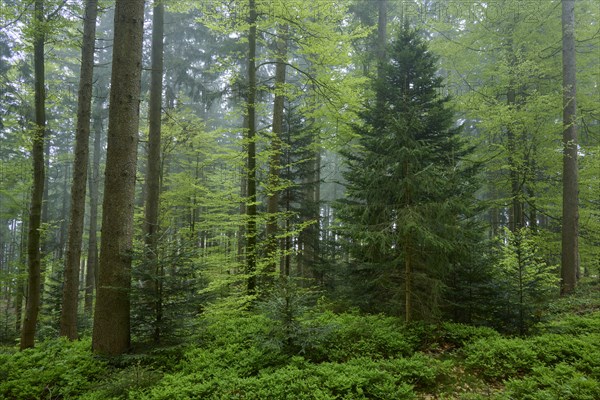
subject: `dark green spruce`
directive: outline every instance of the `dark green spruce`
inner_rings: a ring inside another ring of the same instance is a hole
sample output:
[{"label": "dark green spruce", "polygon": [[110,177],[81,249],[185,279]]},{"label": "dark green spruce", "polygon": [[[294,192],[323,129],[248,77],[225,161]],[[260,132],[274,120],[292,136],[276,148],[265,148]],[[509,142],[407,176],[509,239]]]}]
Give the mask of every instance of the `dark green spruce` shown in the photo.
[{"label": "dark green spruce", "polygon": [[404,316],[406,321],[435,316],[441,311],[438,306],[444,295],[445,279],[457,267],[454,262],[464,245],[460,240],[468,226],[474,203],[474,167],[464,159],[470,151],[460,137],[460,127],[456,124],[453,111],[447,107],[448,98],[444,96],[442,79],[437,74],[437,59],[428,49],[419,32],[404,27],[389,47],[380,77],[374,82],[375,95],[362,115],[362,123],[354,127],[358,138],[355,146],[345,151],[347,169],[345,173],[347,184],[346,199],[338,203],[338,213],[343,231],[347,234],[350,253],[349,266],[351,276],[356,281],[350,292],[353,301],[367,311],[392,313]]}]

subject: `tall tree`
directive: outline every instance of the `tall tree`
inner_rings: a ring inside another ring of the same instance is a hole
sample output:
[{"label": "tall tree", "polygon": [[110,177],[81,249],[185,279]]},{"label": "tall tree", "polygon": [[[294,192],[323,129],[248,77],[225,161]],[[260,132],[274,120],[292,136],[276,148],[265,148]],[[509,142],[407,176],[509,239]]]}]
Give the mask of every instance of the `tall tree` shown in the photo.
[{"label": "tall tree", "polygon": [[35,90],[35,123],[32,140],[33,179],[29,218],[29,224],[27,248],[28,260],[28,280],[26,304],[26,312],[21,333],[20,349],[33,347],[34,343],[37,320],[40,304],[41,280],[41,260],[40,237],[41,219],[45,177],[45,169],[44,156],[46,121],[45,104],[45,75],[44,52],[45,45],[44,10],[44,0],[36,0],[34,11],[35,28],[34,35],[34,68]]},{"label": "tall tree", "polygon": [[161,334],[160,329],[162,318],[162,278],[163,272],[158,262],[158,245],[160,181],[161,159],[161,115],[163,76],[163,48],[164,26],[164,4],[160,1],[156,1],[153,10],[151,70],[151,83],[150,90],[148,151],[146,177],[146,195],[144,229],[146,249],[146,258],[150,267],[154,267],[155,322],[154,341],[158,344]]},{"label": "tall tree", "polygon": [[381,80],[376,80],[375,97],[363,115],[364,124],[355,128],[359,138],[358,148],[344,153],[348,160],[347,181],[347,199],[339,205],[338,215],[347,234],[351,239],[354,270],[367,306],[372,308],[377,298],[386,311],[404,315],[407,322],[417,317],[430,318],[438,309],[436,302],[440,295],[440,282],[451,264],[450,260],[457,247],[456,238],[465,218],[470,215],[469,208],[473,200],[472,174],[462,159],[466,152],[457,128],[453,128],[453,113],[446,105],[448,98],[438,96],[443,81],[436,74],[436,57],[432,55],[418,32],[404,26],[391,47]]},{"label": "tall tree", "polygon": [[64,282],[60,326],[60,334],[67,337],[71,340],[77,339],[77,315],[79,287],[79,276],[82,239],[84,223],[87,173],[88,169],[89,145],[94,59],[95,32],[96,28],[97,6],[97,0],[87,0],[85,9],[80,80],[79,86],[75,154],[73,169],[73,179],[71,191],[71,207],[67,251],[67,256],[65,260]]},{"label": "tall tree", "polygon": [[109,116],[107,156],[105,174],[105,193],[103,204],[102,232],[99,265],[99,272],[92,341],[93,350],[99,354],[116,355],[126,352],[130,345],[130,300],[133,223],[138,136],[144,11],[144,0],[116,0],[114,24],[115,28],[114,37]]},{"label": "tall tree", "polygon": [[286,72],[287,40],[287,34],[288,28],[284,25],[278,26],[277,57],[275,71],[275,94],[273,106],[271,150],[269,165],[269,192],[267,202],[267,223],[266,227],[267,243],[267,250],[270,266],[268,271],[275,271],[278,261],[278,254],[279,242],[277,237],[280,183],[281,146],[284,122],[285,90]]},{"label": "tall tree", "polygon": [[572,292],[576,286],[579,269],[578,232],[578,144],[576,118],[576,62],[575,39],[575,0],[562,0],[562,54],[563,76],[563,194],[562,227],[561,293],[566,294]]},{"label": "tall tree", "polygon": [[247,223],[246,226],[246,272],[248,275],[247,289],[249,294],[254,294],[256,290],[256,273],[257,215],[256,174],[256,61],[257,13],[255,0],[249,0],[248,60],[248,77],[247,102],[246,107],[248,127],[247,128],[247,177],[246,181],[247,187],[248,204],[246,208]]}]

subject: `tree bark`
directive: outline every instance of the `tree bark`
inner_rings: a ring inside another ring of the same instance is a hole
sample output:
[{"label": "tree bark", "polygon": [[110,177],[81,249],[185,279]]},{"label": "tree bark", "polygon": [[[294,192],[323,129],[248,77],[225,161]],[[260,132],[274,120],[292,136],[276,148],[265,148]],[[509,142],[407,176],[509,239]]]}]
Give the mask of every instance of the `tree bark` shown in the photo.
[{"label": "tree bark", "polygon": [[268,268],[268,272],[274,272],[280,260],[278,259],[279,249],[279,245],[277,237],[278,227],[279,194],[280,178],[280,161],[284,114],[286,69],[287,37],[287,27],[281,25],[278,30],[279,34],[277,46],[277,57],[275,73],[275,95],[273,108],[272,131],[271,153],[269,161],[269,193],[267,201],[267,222],[266,227]]},{"label": "tree bark", "polygon": [[563,202],[562,223],[561,294],[567,294],[573,291],[576,285],[579,268],[578,242],[578,142],[576,120],[576,66],[575,43],[575,17],[574,12],[575,0],[562,0],[562,42],[563,87]]},{"label": "tree bark", "polygon": [[34,347],[37,319],[40,306],[41,282],[41,265],[40,232],[45,175],[44,152],[46,122],[45,107],[45,76],[44,56],[45,38],[43,25],[44,21],[44,0],[35,0],[35,19],[37,24],[35,32],[34,45],[35,112],[35,126],[33,132],[33,146],[32,150],[33,168],[33,187],[30,206],[27,252],[28,256],[28,280],[26,304],[26,312],[21,333],[20,349],[24,349]]},{"label": "tree bark", "polygon": [[249,0],[248,65],[248,82],[247,107],[248,126],[247,133],[247,184],[248,204],[246,208],[247,223],[246,228],[246,274],[248,275],[247,288],[248,294],[253,295],[256,291],[256,245],[257,241],[256,234],[257,202],[256,189],[256,116],[255,110],[256,94],[256,24],[257,16],[255,0]]},{"label": "tree bark", "polygon": [[65,336],[71,340],[77,339],[77,316],[79,285],[79,273],[85,210],[87,172],[88,168],[91,109],[93,77],[94,53],[97,10],[97,0],[87,0],[85,9],[81,69],[78,98],[77,127],[76,133],[75,156],[73,170],[73,180],[71,192],[71,208],[66,260],[65,265],[61,318],[60,323],[60,335]]},{"label": "tree bark", "polygon": [[130,301],[133,224],[139,117],[143,29],[144,17],[144,0],[116,0],[115,17],[115,26],[111,80],[107,154],[105,176],[105,191],[103,207],[102,233],[99,266],[99,274],[92,340],[92,347],[94,352],[107,355],[120,355],[130,348]]},{"label": "tree bark", "polygon": [[146,178],[146,189],[145,222],[144,227],[146,251],[146,259],[150,268],[154,268],[155,323],[154,330],[154,343],[160,343],[162,316],[162,289],[163,271],[158,262],[158,253],[159,209],[161,156],[160,152],[161,146],[161,116],[163,73],[163,47],[164,25],[164,4],[155,0],[153,11],[151,70],[151,79],[149,109],[149,127],[148,152]]},{"label": "tree bark", "polygon": [[93,310],[93,298],[94,290],[97,285],[98,256],[97,233],[98,209],[99,196],[100,168],[101,147],[102,125],[102,102],[99,101],[96,106],[94,121],[94,138],[92,162],[92,166],[89,184],[90,190],[90,215],[87,262],[86,267],[86,272],[85,295],[84,306],[85,314],[91,317]]}]

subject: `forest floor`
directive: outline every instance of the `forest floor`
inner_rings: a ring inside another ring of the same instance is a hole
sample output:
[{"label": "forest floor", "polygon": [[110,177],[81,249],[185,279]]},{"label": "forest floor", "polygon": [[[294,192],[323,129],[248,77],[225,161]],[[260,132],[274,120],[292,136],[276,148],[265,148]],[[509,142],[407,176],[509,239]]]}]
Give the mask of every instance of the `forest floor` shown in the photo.
[{"label": "forest floor", "polygon": [[186,340],[177,345],[141,347],[131,354],[108,360],[92,355],[90,338],[71,343],[61,339],[43,341],[34,349],[19,352],[15,347],[0,347],[0,398],[5,399],[394,399],[530,399],[590,400],[600,399],[600,280],[583,281],[574,295],[556,300],[529,335],[520,337],[505,336],[490,328],[451,323],[405,325],[398,318],[350,313],[336,314],[324,308],[305,310],[301,313],[272,304],[258,313],[228,313],[222,310],[204,313],[200,323]]}]

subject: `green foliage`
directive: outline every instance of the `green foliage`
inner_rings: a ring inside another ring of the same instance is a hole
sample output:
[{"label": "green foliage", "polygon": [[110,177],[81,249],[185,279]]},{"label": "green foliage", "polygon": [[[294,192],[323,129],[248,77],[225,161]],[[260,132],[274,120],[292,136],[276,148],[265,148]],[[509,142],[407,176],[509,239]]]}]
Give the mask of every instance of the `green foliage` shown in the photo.
[{"label": "green foliage", "polygon": [[591,379],[587,375],[580,372],[572,366],[565,363],[561,363],[551,367],[542,366],[534,368],[532,374],[522,379],[511,379],[506,384],[505,398],[529,400],[552,400],[556,399],[565,400],[593,400],[597,399],[600,392],[600,381]]},{"label": "green foliage", "polygon": [[347,198],[337,203],[337,216],[351,256],[348,273],[355,282],[348,297],[367,312],[384,312],[395,315],[403,314],[407,296],[411,301],[411,314],[420,319],[435,320],[439,315],[439,304],[442,298],[444,276],[453,262],[453,257],[459,252],[461,232],[474,228],[466,222],[473,216],[474,190],[474,167],[464,158],[471,152],[459,136],[460,128],[456,127],[452,110],[447,107],[448,98],[441,96],[442,80],[437,74],[437,59],[428,49],[419,32],[404,27],[395,38],[382,65],[383,73],[374,84],[376,94],[362,114],[362,125],[356,124],[357,146],[344,152],[348,168],[345,174]]},{"label": "green foliage", "polygon": [[558,286],[559,280],[555,266],[548,265],[542,258],[539,253],[534,233],[527,228],[522,228],[514,233],[505,228],[498,240],[496,249],[497,263],[492,283],[495,296],[495,302],[492,306],[492,311],[496,319],[494,322],[505,331],[513,333],[525,334],[533,324],[539,321],[543,310],[548,304],[550,299],[558,294]]},{"label": "green foliage", "polygon": [[319,315],[314,319],[306,321],[312,328],[321,327],[323,334],[312,345],[305,355],[309,359],[316,361],[344,362],[359,357],[369,357],[375,359],[384,359],[410,355],[415,351],[420,340],[413,332],[406,328],[403,322],[397,318],[380,315],[369,315],[365,316],[347,313],[337,315],[330,312],[326,312]]},{"label": "green foliage", "polygon": [[90,351],[91,345],[90,340],[70,342],[65,339],[58,339],[39,343],[38,347],[18,352],[6,352],[0,353],[0,397],[21,400],[51,399],[60,398],[76,398],[81,394],[87,391],[107,373],[107,366],[105,362],[93,356]]},{"label": "green foliage", "polygon": [[492,381],[497,381],[517,376],[524,373],[530,372],[533,367],[539,364],[536,358],[536,353],[531,346],[526,340],[518,338],[513,339],[500,337],[494,338],[482,339],[466,346],[463,350],[466,355],[465,364],[469,369]]}]

